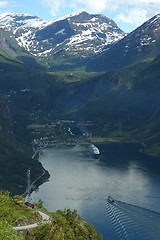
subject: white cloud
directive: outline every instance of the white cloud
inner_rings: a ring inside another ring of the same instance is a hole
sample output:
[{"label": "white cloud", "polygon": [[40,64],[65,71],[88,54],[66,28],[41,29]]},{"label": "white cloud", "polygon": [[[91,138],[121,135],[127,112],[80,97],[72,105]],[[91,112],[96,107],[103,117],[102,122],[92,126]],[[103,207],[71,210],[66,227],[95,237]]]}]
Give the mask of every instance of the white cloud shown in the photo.
[{"label": "white cloud", "polygon": [[49,8],[51,14],[54,16],[60,11],[61,7],[65,5],[66,1],[64,0],[41,0],[41,3],[45,6]]},{"label": "white cloud", "polygon": [[124,14],[122,13],[118,14],[117,18],[116,19],[117,21],[121,21],[127,23],[132,24],[136,26],[139,26],[140,25],[148,19],[147,16],[147,11],[143,9],[135,8],[134,9],[128,10],[128,12]]},{"label": "white cloud", "polygon": [[[119,13],[116,14],[116,21],[130,24],[134,25],[136,27],[140,26],[143,23],[150,18],[159,13],[160,13],[160,2],[159,0],[128,0],[126,3],[126,7],[123,6],[125,5],[121,5],[121,9],[120,9]],[[126,1],[124,0],[123,0],[124,2]],[[133,3],[131,2],[133,1]]]},{"label": "white cloud", "polygon": [[6,7],[9,3],[6,1],[0,1],[0,8]]},{"label": "white cloud", "polygon": [[99,0],[101,1],[93,0],[74,0],[74,2],[75,6],[78,2],[78,6],[80,3],[81,5],[82,6],[88,10],[91,11],[96,12],[94,11],[99,12],[101,12],[106,8],[107,0]]},{"label": "white cloud", "polygon": [[60,14],[61,10],[68,9],[69,12],[84,10],[85,10],[92,13],[102,13],[106,15],[107,17],[107,12],[108,12],[110,16],[112,15],[116,16],[116,19],[120,22],[122,22],[138,26],[151,17],[160,12],[160,0],[38,0],[45,6],[49,8],[53,16]]}]

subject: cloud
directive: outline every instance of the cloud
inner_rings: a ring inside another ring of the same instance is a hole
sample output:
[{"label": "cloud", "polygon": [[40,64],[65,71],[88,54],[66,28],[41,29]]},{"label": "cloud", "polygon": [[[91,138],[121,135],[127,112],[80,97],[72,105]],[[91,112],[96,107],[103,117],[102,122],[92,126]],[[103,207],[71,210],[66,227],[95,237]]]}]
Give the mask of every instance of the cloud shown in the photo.
[{"label": "cloud", "polygon": [[6,1],[0,1],[0,8],[6,7],[6,6],[10,4]]},{"label": "cloud", "polygon": [[147,11],[143,9],[135,8],[134,9],[128,10],[128,12],[124,14],[122,13],[121,13],[117,15],[116,20],[120,22],[123,22],[135,25],[135,26],[139,26],[148,19],[147,15]]},{"label": "cloud", "polygon": [[96,12],[94,11],[99,12],[101,12],[106,8],[107,0],[99,0],[101,1],[93,0],[75,0],[73,1],[76,7],[76,4],[83,6],[83,8],[87,9],[85,10]]},{"label": "cloud", "polygon": [[65,10],[68,9],[69,13],[77,11],[85,10],[92,13],[101,13],[106,15],[107,17],[107,11],[109,16],[114,15],[116,19],[120,22],[122,22],[138,26],[151,17],[160,12],[160,0],[39,0],[43,5],[49,8],[52,15],[54,16],[59,15],[61,11],[65,9]]},{"label": "cloud", "polygon": [[[150,18],[159,13],[160,13],[160,1],[158,0],[129,0],[125,3],[125,0],[122,2],[126,4],[126,6],[123,4],[122,3],[119,13],[116,14],[116,21],[130,24],[134,25],[136,27],[140,26],[143,23]],[[131,2],[133,1],[133,3]]]},{"label": "cloud", "polygon": [[55,15],[58,14],[62,6],[63,6],[67,3],[66,2],[65,0],[41,0],[41,3],[45,6],[49,8],[50,12],[53,16],[57,16]]}]

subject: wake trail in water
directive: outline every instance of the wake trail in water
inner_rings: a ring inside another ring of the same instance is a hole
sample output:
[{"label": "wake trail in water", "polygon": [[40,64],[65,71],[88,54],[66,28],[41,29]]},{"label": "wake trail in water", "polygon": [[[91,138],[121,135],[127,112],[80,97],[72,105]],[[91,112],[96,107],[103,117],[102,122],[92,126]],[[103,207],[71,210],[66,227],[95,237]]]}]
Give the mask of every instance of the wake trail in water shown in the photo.
[{"label": "wake trail in water", "polygon": [[112,229],[113,236],[112,240],[139,240],[137,239],[144,240],[160,240],[160,213],[159,213],[149,210],[123,202],[115,200],[112,204],[106,200],[105,203],[105,212],[107,220],[109,224]]}]

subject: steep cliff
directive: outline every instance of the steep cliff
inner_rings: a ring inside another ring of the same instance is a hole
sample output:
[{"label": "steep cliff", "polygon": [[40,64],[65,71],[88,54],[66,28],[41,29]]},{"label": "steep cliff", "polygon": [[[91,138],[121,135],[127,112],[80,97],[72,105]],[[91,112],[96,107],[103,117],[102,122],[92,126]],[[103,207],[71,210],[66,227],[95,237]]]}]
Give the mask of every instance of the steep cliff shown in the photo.
[{"label": "steep cliff", "polygon": [[0,189],[6,189],[12,192],[13,194],[18,193],[23,193],[26,188],[26,173],[29,167],[32,172],[32,178],[34,179],[43,173],[43,169],[40,163],[36,160],[33,161],[32,156],[33,155],[31,144],[24,144],[21,140],[17,138],[17,136],[14,132],[14,121],[8,105],[3,101],[1,99],[0,104]]}]

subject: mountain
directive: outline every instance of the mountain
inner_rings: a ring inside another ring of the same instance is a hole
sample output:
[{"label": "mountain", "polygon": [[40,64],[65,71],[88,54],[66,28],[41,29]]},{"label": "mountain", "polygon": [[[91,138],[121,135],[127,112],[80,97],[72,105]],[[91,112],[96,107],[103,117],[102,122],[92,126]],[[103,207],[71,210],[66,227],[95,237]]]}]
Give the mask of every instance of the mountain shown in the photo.
[{"label": "mountain", "polygon": [[82,12],[74,15],[70,15],[62,18],[48,21],[43,20],[35,16],[28,14],[18,14],[9,12],[0,14],[1,42],[0,42],[2,51],[4,50],[9,56],[16,57],[16,60],[34,65],[41,63],[55,70],[66,70],[87,65],[86,71],[107,71],[129,67],[140,67],[146,63],[152,61],[157,55],[160,49],[159,45],[160,37],[160,14],[156,15],[134,31],[127,35],[110,19],[102,15],[96,14],[90,14],[86,12]]},{"label": "mountain", "polygon": [[40,65],[39,61],[32,55],[23,48],[19,46],[11,30],[6,30],[0,27],[0,62],[6,62],[10,63],[11,62],[15,62],[15,64],[22,63],[24,63],[36,66]]},{"label": "mountain", "polygon": [[[0,105],[0,161],[1,169],[0,173],[1,183],[0,188],[8,189],[13,193],[22,193],[26,186],[26,172],[30,167],[33,180],[43,173],[43,168],[37,160],[33,161],[32,156],[33,152],[31,143],[35,135],[39,136],[40,128],[45,136],[47,124],[59,119],[68,119],[80,121],[90,121],[91,132],[96,136],[119,138],[122,141],[142,142],[146,147],[146,152],[160,155],[160,136],[159,123],[160,119],[159,94],[160,65],[159,44],[159,14],[131,33],[117,42],[115,41],[125,35],[112,21],[100,15],[91,15],[83,12],[79,14],[52,21],[44,21],[32,15],[7,13],[0,15],[0,22],[1,26],[0,33],[0,94],[3,99]],[[88,59],[92,56],[93,60],[92,65],[88,65],[88,69],[106,71],[106,73],[95,73],[76,71],[58,72],[30,65],[26,60],[39,59],[41,55],[45,59],[50,58],[50,64],[68,65],[81,60],[84,51],[83,59]],[[50,51],[47,58],[44,45]],[[111,40],[105,43],[110,31]],[[104,51],[99,55],[93,56],[98,51]],[[105,35],[92,34],[97,32]],[[28,55],[30,50],[33,55]],[[59,46],[60,52],[56,50]]]},{"label": "mountain", "polygon": [[121,40],[117,42],[114,46],[101,54],[98,55],[92,59],[87,68],[88,71],[92,71],[93,69],[99,71],[107,71],[112,70],[129,67],[140,67],[146,63],[151,61],[159,54],[160,48],[160,13],[146,22],[141,26],[126,36]]},{"label": "mountain", "polygon": [[135,71],[126,69],[104,73],[84,81],[71,83],[67,88],[63,90],[62,94],[57,97],[54,102],[54,109],[59,117],[64,119],[67,118],[80,122],[85,121],[89,121],[92,123],[90,128],[85,130],[92,133],[92,135],[117,139],[123,142],[125,141],[142,143],[146,146],[145,151],[151,154],[160,154],[160,131],[159,127],[160,115],[160,105],[159,107],[160,97],[159,93],[160,89],[160,58],[159,55],[156,59]]},{"label": "mountain", "polygon": [[53,59],[59,56],[63,58],[69,56],[73,58],[84,58],[88,56],[91,56],[96,53],[102,51],[106,48],[108,48],[116,42],[125,36],[125,33],[110,19],[102,15],[96,14],[89,14],[86,12],[82,12],[77,14],[64,17],[60,19],[45,21],[35,16],[27,14],[5,13],[0,14],[0,24],[1,28],[11,31],[19,45],[32,54],[36,56],[46,58]]}]

